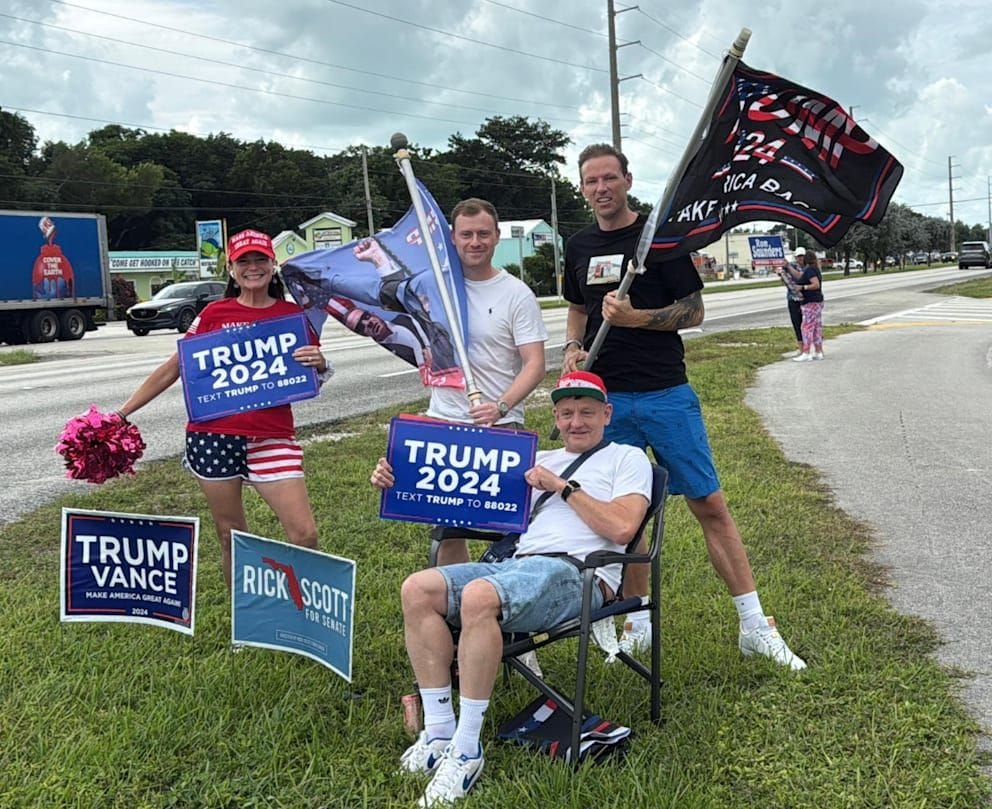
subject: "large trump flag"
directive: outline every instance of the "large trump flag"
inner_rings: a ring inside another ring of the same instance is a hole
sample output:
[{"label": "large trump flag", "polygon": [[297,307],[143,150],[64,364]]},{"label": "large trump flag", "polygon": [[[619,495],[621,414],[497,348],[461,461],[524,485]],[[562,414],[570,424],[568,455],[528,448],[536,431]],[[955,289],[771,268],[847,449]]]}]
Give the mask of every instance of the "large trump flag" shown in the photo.
[{"label": "large trump flag", "polygon": [[287,287],[319,333],[329,314],[357,334],[369,337],[400,358],[417,368],[425,385],[464,389],[464,374],[457,361],[453,338],[454,329],[460,329],[463,340],[466,336],[464,279],[446,220],[428,190],[418,182],[418,189],[428,219],[428,235],[435,247],[453,310],[460,323],[449,323],[417,218],[412,207],[393,227],[334,249],[315,250],[292,258],[280,268]]},{"label": "large trump flag", "polygon": [[902,165],[854,121],[835,100],[773,74],[757,70],[739,61],[720,93],[699,146],[678,183],[670,205],[658,212],[651,248],[666,258],[680,256],[714,242],[721,234],[744,221],[765,220],[784,222],[807,232],[825,247],[835,245],[855,222],[878,225],[902,176]]}]

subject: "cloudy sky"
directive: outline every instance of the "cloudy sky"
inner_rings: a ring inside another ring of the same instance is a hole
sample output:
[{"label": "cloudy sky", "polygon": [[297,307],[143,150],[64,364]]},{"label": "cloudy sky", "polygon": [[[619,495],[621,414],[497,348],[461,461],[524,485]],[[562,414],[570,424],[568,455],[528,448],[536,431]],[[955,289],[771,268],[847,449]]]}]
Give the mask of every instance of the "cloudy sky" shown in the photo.
[{"label": "cloudy sky", "polygon": [[[77,0],[7,0],[0,14],[0,107],[26,115],[41,139],[81,140],[93,128],[112,122],[148,129],[177,129],[203,135],[222,130],[242,139],[268,139],[329,154],[352,144],[388,145],[392,132],[403,130],[414,144],[443,148],[452,132],[472,135],[486,117],[498,114],[543,118],[572,137],[568,173],[579,148],[590,142],[611,140],[606,0]],[[638,0],[639,8],[616,15],[619,65],[625,151],[630,156],[638,197],[655,201],[696,122],[722,54],[743,26],[753,32],[744,60],[753,67],[773,71],[833,97],[904,164],[906,172],[894,199],[929,215],[948,216],[948,157],[953,155],[954,217],[971,224],[988,222],[988,179],[992,174],[992,93],[988,67],[992,29],[989,0],[891,0],[887,2],[790,0]]]}]

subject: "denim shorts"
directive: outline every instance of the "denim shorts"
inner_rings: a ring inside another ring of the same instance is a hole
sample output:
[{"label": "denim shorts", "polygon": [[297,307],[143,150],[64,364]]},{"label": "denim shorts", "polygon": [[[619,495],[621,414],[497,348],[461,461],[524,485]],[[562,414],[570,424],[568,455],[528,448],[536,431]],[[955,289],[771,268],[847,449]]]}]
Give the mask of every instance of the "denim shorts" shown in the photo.
[{"label": "denim shorts", "polygon": [[644,449],[651,448],[659,465],[667,469],[670,477],[669,492],[673,495],[682,495],[691,499],[701,499],[719,490],[720,485],[709,445],[698,398],[689,383],[662,390],[631,393],[609,393],[609,400],[613,408],[611,420],[605,431],[605,437],[613,442],[631,445]]},{"label": "denim shorts", "polygon": [[[580,615],[581,611],[582,577],[577,567],[566,559],[544,556],[529,556],[521,558],[513,558],[497,563],[468,563],[449,565],[433,568],[446,579],[448,595],[447,619],[453,626],[460,626],[460,612],[463,589],[473,580],[483,579],[492,584],[499,596],[502,608],[501,623],[503,632],[534,632],[543,630]],[[599,587],[594,587],[592,607],[597,610],[602,605],[603,597]]]}]

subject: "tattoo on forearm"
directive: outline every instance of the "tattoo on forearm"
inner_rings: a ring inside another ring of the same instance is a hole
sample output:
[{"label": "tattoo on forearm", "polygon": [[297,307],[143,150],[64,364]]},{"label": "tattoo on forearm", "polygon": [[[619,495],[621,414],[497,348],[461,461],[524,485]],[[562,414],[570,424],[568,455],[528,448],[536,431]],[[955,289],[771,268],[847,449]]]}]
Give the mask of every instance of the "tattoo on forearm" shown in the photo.
[{"label": "tattoo on forearm", "polygon": [[678,300],[668,306],[653,312],[651,319],[647,327],[654,330],[667,331],[673,331],[697,325],[701,322],[704,311],[701,292],[697,291],[686,297]]}]

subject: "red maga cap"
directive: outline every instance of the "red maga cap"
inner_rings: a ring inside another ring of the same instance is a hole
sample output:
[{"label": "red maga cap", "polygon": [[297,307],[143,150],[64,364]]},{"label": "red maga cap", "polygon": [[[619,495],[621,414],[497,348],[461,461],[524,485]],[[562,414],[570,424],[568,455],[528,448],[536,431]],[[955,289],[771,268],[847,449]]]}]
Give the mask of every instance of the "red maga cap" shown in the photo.
[{"label": "red maga cap", "polygon": [[607,402],[607,393],[605,384],[599,376],[590,372],[582,371],[575,371],[563,375],[551,392],[551,400],[556,403],[562,398],[569,397],[588,396],[602,402]]},{"label": "red maga cap", "polygon": [[259,231],[248,229],[235,234],[228,240],[228,259],[233,262],[246,253],[251,252],[258,252],[274,260],[275,256],[271,238],[266,234]]}]

